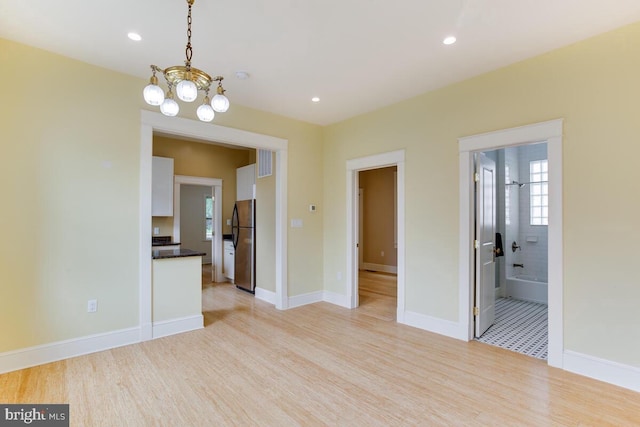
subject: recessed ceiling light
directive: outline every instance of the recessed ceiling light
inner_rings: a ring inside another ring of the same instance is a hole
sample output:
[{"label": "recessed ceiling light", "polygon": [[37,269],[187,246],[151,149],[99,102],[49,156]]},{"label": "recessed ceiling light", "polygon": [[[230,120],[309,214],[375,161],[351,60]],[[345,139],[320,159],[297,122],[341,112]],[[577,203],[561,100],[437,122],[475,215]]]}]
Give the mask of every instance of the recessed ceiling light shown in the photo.
[{"label": "recessed ceiling light", "polygon": [[318,97],[314,97],[310,100],[312,100],[312,102],[316,103],[320,101],[320,98]]},{"label": "recessed ceiling light", "polygon": [[141,38],[140,34],[133,32],[129,32],[127,35],[129,39],[133,40],[134,41],[140,41],[142,40],[142,36]]},{"label": "recessed ceiling light", "polygon": [[443,41],[444,44],[446,45],[450,45],[455,43],[456,41],[456,37],[454,36],[447,36]]},{"label": "recessed ceiling light", "polygon": [[242,80],[250,79],[249,78],[250,76],[248,72],[244,71],[236,71],[235,74],[236,78]]}]

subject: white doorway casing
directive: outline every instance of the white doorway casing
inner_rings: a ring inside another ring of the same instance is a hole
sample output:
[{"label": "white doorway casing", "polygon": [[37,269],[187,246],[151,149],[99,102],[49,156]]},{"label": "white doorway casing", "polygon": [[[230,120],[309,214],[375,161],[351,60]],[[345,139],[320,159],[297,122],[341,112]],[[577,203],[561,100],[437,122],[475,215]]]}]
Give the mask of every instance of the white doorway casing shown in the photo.
[{"label": "white doorway casing", "polygon": [[153,132],[159,132],[180,137],[194,138],[201,141],[223,143],[237,146],[270,150],[276,152],[276,175],[275,240],[274,245],[276,266],[275,273],[275,303],[276,309],[288,309],[287,272],[287,178],[288,141],[284,139],[178,117],[168,117],[156,112],[141,110],[140,147],[140,171],[139,222],[140,226],[139,253],[139,287],[140,341],[153,339],[152,309],[151,254],[152,231],[151,198],[152,179],[151,171],[153,140]]},{"label": "white doorway casing", "polygon": [[473,242],[474,205],[473,200],[473,153],[538,142],[546,142],[548,151],[549,179],[548,263],[549,272],[548,283],[548,365],[563,368],[563,251],[562,178],[562,137],[563,119],[558,119],[525,126],[501,130],[493,132],[459,138],[459,194],[460,198],[459,271],[459,321],[462,336],[469,340],[473,338],[474,324],[472,313],[473,305],[473,261],[474,257]]},{"label": "white doorway casing", "polygon": [[346,291],[348,308],[355,308],[358,304],[358,274],[359,254],[357,243],[359,239],[359,191],[358,172],[366,170],[392,166],[397,166],[397,203],[396,207],[397,223],[397,319],[398,323],[404,323],[405,309],[405,219],[404,211],[405,203],[404,175],[405,171],[405,150],[400,150],[349,160],[346,165],[347,175],[346,181],[347,185],[346,193],[347,197],[347,229]]}]

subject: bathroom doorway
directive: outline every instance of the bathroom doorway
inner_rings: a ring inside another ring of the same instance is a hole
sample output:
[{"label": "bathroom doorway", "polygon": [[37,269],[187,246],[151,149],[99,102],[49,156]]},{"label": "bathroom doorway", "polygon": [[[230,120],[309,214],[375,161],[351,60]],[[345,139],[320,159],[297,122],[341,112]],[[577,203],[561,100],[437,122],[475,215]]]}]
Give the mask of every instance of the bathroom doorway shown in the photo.
[{"label": "bathroom doorway", "polygon": [[[549,177],[547,146],[546,142],[542,142],[498,149],[475,154],[489,159],[495,163],[495,202],[494,270],[494,301],[495,317],[491,326],[475,335],[477,340],[547,361],[548,347],[548,246]],[[480,188],[486,188],[488,183],[480,184]]]}]

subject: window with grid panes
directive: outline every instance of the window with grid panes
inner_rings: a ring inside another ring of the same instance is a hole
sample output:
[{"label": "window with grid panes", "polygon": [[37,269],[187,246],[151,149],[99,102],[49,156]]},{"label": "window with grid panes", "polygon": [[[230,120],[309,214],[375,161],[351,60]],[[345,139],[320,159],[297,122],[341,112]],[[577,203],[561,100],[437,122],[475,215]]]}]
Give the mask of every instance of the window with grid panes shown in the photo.
[{"label": "window with grid panes", "polygon": [[547,160],[530,161],[530,225],[548,225],[548,164]]}]

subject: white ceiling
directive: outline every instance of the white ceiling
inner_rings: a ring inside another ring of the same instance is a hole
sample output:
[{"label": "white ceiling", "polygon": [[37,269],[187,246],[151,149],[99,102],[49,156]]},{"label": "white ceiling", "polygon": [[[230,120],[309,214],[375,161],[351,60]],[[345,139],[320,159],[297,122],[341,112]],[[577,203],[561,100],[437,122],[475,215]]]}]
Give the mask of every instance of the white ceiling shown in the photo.
[{"label": "white ceiling", "polygon": [[[334,123],[595,35],[640,20],[640,0],[249,0],[196,0],[193,9],[193,66],[213,75],[222,75],[232,109],[235,103],[322,125]],[[113,70],[148,79],[150,63],[163,67],[182,65],[185,57],[187,0],[121,0],[99,1],[73,0],[0,0],[0,37],[38,47]],[[128,31],[136,31],[144,37],[140,43],[127,39]],[[459,39],[451,46],[442,45],[443,38],[451,33]],[[248,71],[250,79],[241,81],[234,76],[238,70]],[[321,97],[319,104],[309,101],[314,96]]]}]

